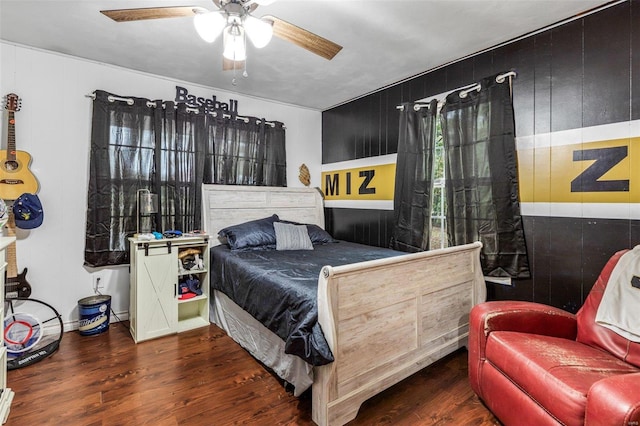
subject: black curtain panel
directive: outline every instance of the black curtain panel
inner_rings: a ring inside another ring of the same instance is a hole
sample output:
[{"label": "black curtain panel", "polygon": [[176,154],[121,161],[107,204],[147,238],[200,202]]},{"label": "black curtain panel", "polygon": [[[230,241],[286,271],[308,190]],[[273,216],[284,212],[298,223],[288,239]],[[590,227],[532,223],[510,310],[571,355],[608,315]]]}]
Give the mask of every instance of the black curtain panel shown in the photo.
[{"label": "black curtain panel", "polygon": [[445,179],[447,210],[447,232],[450,246],[477,241],[482,241],[481,264],[485,275],[519,278],[529,277],[529,267],[520,209],[516,152],[514,115],[511,94],[510,78],[499,84],[496,80],[497,75],[481,80],[478,86],[466,91],[457,91],[448,95],[441,111],[441,119],[445,153]]},{"label": "black curtain panel", "polygon": [[232,119],[225,119],[221,117],[215,121],[217,125],[211,131],[215,136],[215,144],[209,145],[212,153],[208,162],[213,183],[266,186],[286,186],[286,164],[285,129],[282,123],[245,117]]},{"label": "black curtain panel", "polygon": [[87,210],[85,254],[85,265],[98,266],[126,263],[128,259],[127,237],[131,236],[136,230],[136,198],[138,189],[149,189],[153,188],[155,152],[154,108],[147,106],[147,99],[131,98],[129,102],[109,101],[111,94],[101,91],[96,91],[93,106]]},{"label": "black curtain panel", "polygon": [[252,117],[239,117],[222,110],[206,111],[202,108],[190,108],[185,105],[132,97],[123,97],[96,90],[93,106],[85,249],[85,265],[94,267],[129,263],[127,238],[135,234],[138,227],[137,203],[138,191],[144,189],[158,196],[158,212],[142,219],[146,225],[159,232],[175,229],[187,231],[201,228],[201,183],[286,186],[286,159],[284,125],[278,122],[269,122]]},{"label": "black curtain panel", "polygon": [[397,250],[408,252],[416,252],[428,250],[430,239],[430,222],[433,197],[433,162],[436,131],[437,101],[433,100],[427,105],[408,103],[403,104],[400,114],[399,134],[394,196],[394,225],[391,238],[390,247]]},{"label": "black curtain panel", "polygon": [[157,171],[154,186],[157,192],[158,200],[158,211],[155,222],[161,225],[156,229],[165,230],[192,230],[201,228],[201,184],[204,180],[204,171],[207,133],[205,123],[209,115],[203,112],[189,108],[184,104],[175,104],[171,102],[166,102],[163,107],[157,108],[156,121],[156,154],[155,171]]}]

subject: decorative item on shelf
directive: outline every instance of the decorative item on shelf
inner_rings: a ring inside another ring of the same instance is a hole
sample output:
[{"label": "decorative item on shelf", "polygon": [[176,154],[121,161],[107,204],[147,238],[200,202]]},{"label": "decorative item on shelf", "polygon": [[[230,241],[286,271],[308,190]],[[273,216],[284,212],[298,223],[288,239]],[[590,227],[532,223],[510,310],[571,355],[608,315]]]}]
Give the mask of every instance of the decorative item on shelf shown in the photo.
[{"label": "decorative item on shelf", "polygon": [[184,300],[192,298],[203,294],[200,281],[198,278],[190,275],[184,279],[180,281],[179,286],[179,299]]},{"label": "decorative item on shelf", "polygon": [[157,195],[152,193],[147,189],[138,189],[136,196],[136,202],[137,214],[136,219],[137,221],[136,234],[147,234],[151,233],[151,214],[157,213],[158,210]]},{"label": "decorative item on shelf", "polygon": [[204,264],[202,258],[202,249],[195,247],[184,250],[181,250],[178,256],[179,262],[179,268],[181,272],[190,271],[196,271],[204,269]]},{"label": "decorative item on shelf", "polygon": [[299,178],[300,182],[304,184],[305,186],[309,186],[310,184],[310,173],[308,167],[304,163],[300,166],[299,171]]}]

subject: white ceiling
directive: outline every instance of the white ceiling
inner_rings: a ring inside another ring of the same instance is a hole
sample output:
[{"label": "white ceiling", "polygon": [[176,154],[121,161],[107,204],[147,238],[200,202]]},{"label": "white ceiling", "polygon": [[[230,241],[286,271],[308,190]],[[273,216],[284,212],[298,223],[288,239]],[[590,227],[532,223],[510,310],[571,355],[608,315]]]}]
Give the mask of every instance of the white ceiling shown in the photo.
[{"label": "white ceiling", "polygon": [[191,5],[201,6],[213,10],[217,9],[211,0],[0,0],[0,39],[193,83],[320,110],[324,110],[364,94],[573,16],[608,2],[600,0],[339,0],[279,0],[268,6],[259,6],[253,16],[273,15],[338,43],[344,48],[333,60],[329,61],[275,37],[266,48],[258,50],[248,43],[247,79],[238,72],[233,86],[234,71],[222,71],[222,50],[221,39],[209,45],[197,36],[190,17],[117,23],[98,12],[105,9]]}]

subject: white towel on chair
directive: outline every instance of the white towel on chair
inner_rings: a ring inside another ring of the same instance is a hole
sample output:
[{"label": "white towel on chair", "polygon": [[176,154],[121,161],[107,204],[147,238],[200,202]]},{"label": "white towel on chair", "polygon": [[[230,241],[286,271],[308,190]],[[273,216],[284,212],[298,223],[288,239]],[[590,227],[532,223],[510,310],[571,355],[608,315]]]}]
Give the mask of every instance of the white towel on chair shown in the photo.
[{"label": "white towel on chair", "polygon": [[596,322],[629,340],[640,343],[640,244],[632,250],[624,254],[619,260],[612,272],[596,315]]}]

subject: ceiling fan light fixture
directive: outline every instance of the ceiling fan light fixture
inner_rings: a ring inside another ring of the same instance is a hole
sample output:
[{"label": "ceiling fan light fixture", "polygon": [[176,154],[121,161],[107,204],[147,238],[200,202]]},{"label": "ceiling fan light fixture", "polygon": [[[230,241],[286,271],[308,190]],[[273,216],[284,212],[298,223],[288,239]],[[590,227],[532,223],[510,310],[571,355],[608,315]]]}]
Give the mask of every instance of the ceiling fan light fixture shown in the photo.
[{"label": "ceiling fan light fixture", "polygon": [[224,44],[223,56],[228,59],[234,61],[242,61],[246,60],[246,54],[245,35],[244,28],[236,23],[232,23],[224,29],[223,34],[224,40],[223,44]]},{"label": "ceiling fan light fixture", "polygon": [[244,27],[249,38],[256,48],[263,48],[269,43],[273,35],[273,27],[271,23],[262,19],[256,18],[250,15],[246,15],[244,22]]},{"label": "ceiling fan light fixture", "polygon": [[194,18],[194,25],[197,32],[202,39],[207,42],[210,43],[214,42],[222,32],[227,23],[225,17],[218,11],[213,12],[196,14]]}]

